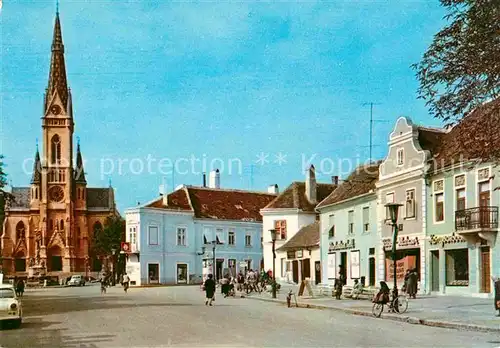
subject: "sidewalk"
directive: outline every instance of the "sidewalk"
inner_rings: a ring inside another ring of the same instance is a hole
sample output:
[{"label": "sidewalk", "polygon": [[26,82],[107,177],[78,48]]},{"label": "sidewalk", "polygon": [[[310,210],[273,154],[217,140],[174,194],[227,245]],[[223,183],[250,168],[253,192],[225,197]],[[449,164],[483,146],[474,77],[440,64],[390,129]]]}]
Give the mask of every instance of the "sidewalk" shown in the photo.
[{"label": "sidewalk", "polygon": [[[384,311],[381,318],[423,325],[486,332],[500,332],[500,317],[496,316],[498,312],[494,310],[493,300],[469,297],[447,296],[421,296],[409,301],[407,313],[401,314],[389,314],[384,305]],[[344,299],[340,300],[325,296],[305,296],[297,298],[298,307],[337,310],[356,315],[372,316],[372,301]],[[298,286],[282,285],[281,289],[277,295],[277,299],[272,299],[270,293],[252,294],[246,297],[250,299],[286,303],[286,297],[290,288],[296,294]],[[296,305],[292,296],[292,306]]]}]

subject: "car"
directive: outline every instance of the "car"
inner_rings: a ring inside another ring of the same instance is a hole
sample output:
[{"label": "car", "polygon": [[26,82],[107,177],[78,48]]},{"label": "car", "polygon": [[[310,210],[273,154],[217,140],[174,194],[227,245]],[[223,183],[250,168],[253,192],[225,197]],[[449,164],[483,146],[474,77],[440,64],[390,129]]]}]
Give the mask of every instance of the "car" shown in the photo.
[{"label": "car", "polygon": [[11,323],[17,328],[21,326],[22,320],[22,305],[20,300],[18,299],[13,285],[9,284],[0,284],[0,324],[2,327],[6,324]]},{"label": "car", "polygon": [[73,275],[68,282],[68,286],[84,286],[85,284],[85,280],[83,276],[81,275]]}]

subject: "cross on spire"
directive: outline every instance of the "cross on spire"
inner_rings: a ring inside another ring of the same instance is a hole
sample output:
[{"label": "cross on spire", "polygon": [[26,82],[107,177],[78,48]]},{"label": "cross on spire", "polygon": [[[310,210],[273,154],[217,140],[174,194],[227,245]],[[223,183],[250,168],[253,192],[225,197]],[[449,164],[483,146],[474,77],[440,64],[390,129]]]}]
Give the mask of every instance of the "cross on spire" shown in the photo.
[{"label": "cross on spire", "polygon": [[59,0],[56,0],[56,14],[59,14]]}]

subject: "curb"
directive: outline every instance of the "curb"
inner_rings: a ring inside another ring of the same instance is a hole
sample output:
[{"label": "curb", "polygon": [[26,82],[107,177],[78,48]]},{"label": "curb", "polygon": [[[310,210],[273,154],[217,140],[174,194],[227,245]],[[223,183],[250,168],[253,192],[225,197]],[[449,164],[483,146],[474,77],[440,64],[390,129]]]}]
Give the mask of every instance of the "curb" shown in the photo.
[{"label": "curb", "polygon": [[[486,326],[471,324],[433,320],[422,319],[408,316],[382,313],[380,318],[412,324],[444,328],[469,331],[493,333],[500,333],[500,326],[497,328]],[[297,307],[299,308],[318,309],[336,311],[347,313],[354,315],[371,317],[374,318],[373,314],[370,312],[345,308],[331,307],[323,305],[309,304],[301,303],[297,302]],[[286,301],[277,299],[276,300],[264,298],[252,297],[247,297],[245,298],[267,302],[273,302],[282,304],[286,304]]]}]

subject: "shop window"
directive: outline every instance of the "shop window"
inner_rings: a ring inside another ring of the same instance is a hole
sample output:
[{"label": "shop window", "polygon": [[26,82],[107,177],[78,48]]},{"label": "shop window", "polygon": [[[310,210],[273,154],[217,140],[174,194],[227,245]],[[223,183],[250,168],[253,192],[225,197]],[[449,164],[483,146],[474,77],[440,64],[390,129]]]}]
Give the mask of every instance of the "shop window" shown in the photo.
[{"label": "shop window", "polygon": [[469,274],[468,249],[458,249],[456,250],[448,250],[445,252],[446,256],[446,286],[469,286]]}]

